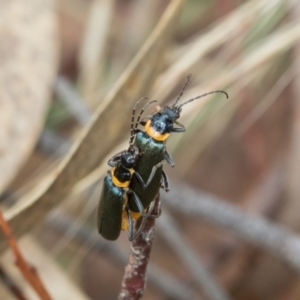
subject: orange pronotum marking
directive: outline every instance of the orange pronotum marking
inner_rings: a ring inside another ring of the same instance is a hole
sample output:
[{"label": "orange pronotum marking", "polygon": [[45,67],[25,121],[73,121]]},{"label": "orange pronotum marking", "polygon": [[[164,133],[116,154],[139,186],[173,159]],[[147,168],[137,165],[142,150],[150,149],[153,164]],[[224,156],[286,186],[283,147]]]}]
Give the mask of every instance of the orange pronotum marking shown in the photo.
[{"label": "orange pronotum marking", "polygon": [[[124,188],[128,187],[130,183],[130,181],[121,182],[116,178],[114,174],[115,168],[116,167],[114,167],[111,172],[112,180],[112,181],[114,184],[115,185],[119,187]],[[129,169],[130,173],[133,174],[134,172],[134,170],[133,169]]]}]

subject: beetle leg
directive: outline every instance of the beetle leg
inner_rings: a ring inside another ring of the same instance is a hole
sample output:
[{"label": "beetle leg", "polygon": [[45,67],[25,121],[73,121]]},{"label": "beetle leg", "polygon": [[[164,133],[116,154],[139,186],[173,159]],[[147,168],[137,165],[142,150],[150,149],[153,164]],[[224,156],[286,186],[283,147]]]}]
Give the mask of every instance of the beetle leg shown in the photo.
[{"label": "beetle leg", "polygon": [[142,178],[140,174],[137,172],[134,173],[134,175],[138,181],[141,186],[145,189],[151,182],[153,178],[155,175],[157,169],[163,165],[166,161],[167,160],[164,160],[154,166],[153,167],[151,171],[151,172],[146,184],[145,183]]},{"label": "beetle leg", "polygon": [[128,237],[129,241],[131,241],[135,238],[134,237],[133,222],[132,217],[130,213],[130,211],[128,207],[128,206],[125,207],[128,219],[129,226],[128,229]]},{"label": "beetle leg", "polygon": [[175,124],[179,126],[180,127],[174,127],[171,131],[171,132],[176,133],[181,133],[186,131],[186,130],[183,124],[179,123],[178,121],[174,121]]},{"label": "beetle leg", "polygon": [[[158,212],[157,214],[153,214],[149,215],[148,219],[149,218],[158,218],[161,214],[161,200],[159,200],[159,205],[158,203],[159,207]],[[155,204],[155,201],[151,201],[154,202]]]},{"label": "beetle leg", "polygon": [[140,225],[137,231],[133,234],[132,238],[133,239],[129,241],[131,241],[137,238],[141,233],[145,226],[145,225],[147,218],[142,218],[141,224]]},{"label": "beetle leg", "polygon": [[169,183],[168,178],[166,174],[162,169],[162,188],[167,192],[170,190],[169,185]]},{"label": "beetle leg", "polygon": [[132,193],[133,197],[134,200],[137,206],[140,213],[141,213],[142,217],[146,217],[149,215],[145,214],[144,209],[144,207],[139,198],[135,192],[129,188],[128,189],[128,193]]},{"label": "beetle leg", "polygon": [[141,233],[144,228],[148,217],[152,215],[151,214],[153,210],[155,203],[155,201],[152,201],[149,207],[147,212],[147,216],[146,217],[142,217],[142,220],[140,225],[138,229],[134,234],[132,237],[132,240],[129,241],[131,241],[137,238]]},{"label": "beetle leg", "polygon": [[173,167],[175,166],[174,162],[171,156],[168,152],[166,148],[164,150],[164,154],[165,158],[169,164]]},{"label": "beetle leg", "polygon": [[148,218],[151,214],[153,210],[155,203],[154,199],[150,204],[148,208],[148,210],[146,214],[146,218]]},{"label": "beetle leg", "polygon": [[185,126],[179,122],[177,121],[175,121],[173,122],[181,128],[184,129],[185,132]]},{"label": "beetle leg", "polygon": [[186,131],[185,128],[177,127],[178,128],[173,128],[171,131],[171,132],[176,133],[181,133]]},{"label": "beetle leg", "polygon": [[147,218],[142,218],[142,219],[141,223],[137,231],[135,232],[132,231],[132,235],[129,238],[130,241],[132,241],[136,239],[141,233],[145,226]]},{"label": "beetle leg", "polygon": [[116,164],[120,159],[121,155],[124,151],[124,150],[120,152],[115,155],[108,160],[107,164],[112,167],[114,167]]}]

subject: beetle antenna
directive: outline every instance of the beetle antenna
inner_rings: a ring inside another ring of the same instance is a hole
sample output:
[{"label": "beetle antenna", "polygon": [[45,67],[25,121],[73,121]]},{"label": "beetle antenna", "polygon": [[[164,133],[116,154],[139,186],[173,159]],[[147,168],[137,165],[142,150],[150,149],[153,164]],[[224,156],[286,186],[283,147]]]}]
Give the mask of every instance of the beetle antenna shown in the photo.
[{"label": "beetle antenna", "polygon": [[229,98],[227,93],[225,91],[217,90],[215,91],[209,92],[198,96],[188,100],[185,102],[181,104],[177,107],[177,109],[181,109],[180,108],[188,103],[189,103],[195,100],[206,96],[214,93],[222,93],[226,95],[227,99]]},{"label": "beetle antenna", "polygon": [[133,129],[130,139],[130,146],[134,145],[133,144],[134,134],[137,128],[142,115],[146,108],[151,104],[155,102],[157,102],[157,100],[153,100],[145,104],[141,111],[140,112],[136,121],[134,128],[134,130],[132,126],[132,131]]},{"label": "beetle antenna", "polygon": [[189,74],[187,77],[186,82],[183,87],[179,95],[176,100],[173,104],[172,107],[176,106],[177,103],[183,94],[185,89],[189,82],[191,78],[192,74]]},{"label": "beetle antenna", "polygon": [[147,97],[143,97],[139,99],[135,104],[133,108],[132,115],[131,123],[130,134],[130,139],[129,144],[132,145],[132,142],[134,138],[134,124],[135,116],[136,108],[140,101],[145,100],[143,99],[148,99]]},{"label": "beetle antenna", "polygon": [[151,101],[146,104],[145,105],[142,109],[136,121],[135,127],[134,130],[136,130],[138,126],[140,120],[143,113],[150,104],[157,102],[157,100],[153,100]]}]

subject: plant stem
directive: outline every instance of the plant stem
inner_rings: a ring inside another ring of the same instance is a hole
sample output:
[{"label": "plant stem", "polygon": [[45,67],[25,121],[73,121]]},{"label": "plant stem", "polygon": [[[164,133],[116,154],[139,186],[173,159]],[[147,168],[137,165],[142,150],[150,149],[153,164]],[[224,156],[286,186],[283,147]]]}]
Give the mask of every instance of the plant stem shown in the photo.
[{"label": "plant stem", "polygon": [[16,265],[20,270],[23,275],[27,280],[42,300],[52,300],[52,299],[47,291],[40,278],[37,271],[33,266],[26,262],[20,251],[16,241],[8,224],[4,218],[4,217],[2,212],[0,208],[0,224],[3,232],[14,255]]},{"label": "plant stem", "polygon": [[[122,283],[122,287],[119,296],[119,300],[136,300],[141,298],[144,292],[144,289],[146,285],[146,270],[150,255],[152,243],[154,239],[155,231],[155,218],[151,218],[149,217],[146,222],[145,226],[142,232],[132,243],[128,263],[125,269],[125,272]],[[158,215],[160,211],[160,198],[158,194],[155,200],[155,204],[152,215]],[[140,227],[141,217],[136,223],[136,229]]]}]

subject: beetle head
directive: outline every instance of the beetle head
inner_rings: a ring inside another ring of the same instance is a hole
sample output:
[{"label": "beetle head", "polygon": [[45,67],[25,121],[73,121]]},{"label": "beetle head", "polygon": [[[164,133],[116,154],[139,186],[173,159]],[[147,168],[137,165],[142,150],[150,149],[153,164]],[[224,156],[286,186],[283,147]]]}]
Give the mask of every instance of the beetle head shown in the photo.
[{"label": "beetle head", "polygon": [[130,146],[128,150],[123,152],[121,155],[121,165],[129,169],[129,168],[133,168],[135,165],[139,156],[139,151],[137,147],[135,146]]},{"label": "beetle head", "polygon": [[175,106],[164,106],[161,110],[160,112],[168,116],[168,118],[172,120],[173,122],[180,118],[181,107]]}]

